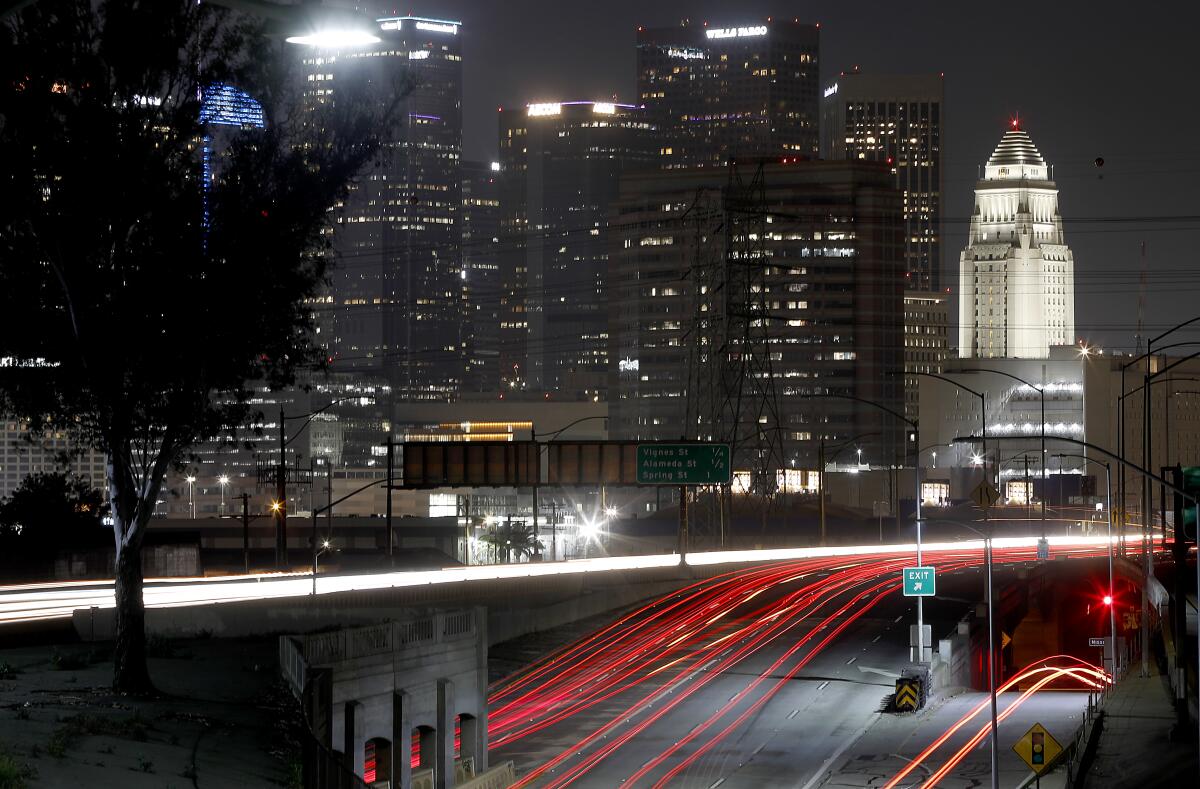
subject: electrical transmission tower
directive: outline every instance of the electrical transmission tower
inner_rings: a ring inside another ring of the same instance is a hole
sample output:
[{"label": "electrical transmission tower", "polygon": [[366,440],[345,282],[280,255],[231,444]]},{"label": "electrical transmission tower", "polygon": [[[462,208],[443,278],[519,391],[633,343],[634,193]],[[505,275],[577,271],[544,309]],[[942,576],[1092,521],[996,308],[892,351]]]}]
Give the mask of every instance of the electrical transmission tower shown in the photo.
[{"label": "electrical transmission tower", "polygon": [[[772,369],[770,260],[763,164],[756,164],[751,178],[745,180],[735,161],[731,163],[726,184],[719,190],[701,190],[686,216],[694,223],[693,260],[689,274],[692,284],[694,314],[689,335],[689,374],[685,420],[686,438],[730,444],[734,471],[749,471],[749,479],[736,478],[733,484],[737,491],[757,498],[764,519],[777,488],[777,472],[784,467],[779,403]],[[689,510],[693,524],[689,527],[693,540],[727,546],[730,541],[734,489],[727,485],[697,490]]]}]

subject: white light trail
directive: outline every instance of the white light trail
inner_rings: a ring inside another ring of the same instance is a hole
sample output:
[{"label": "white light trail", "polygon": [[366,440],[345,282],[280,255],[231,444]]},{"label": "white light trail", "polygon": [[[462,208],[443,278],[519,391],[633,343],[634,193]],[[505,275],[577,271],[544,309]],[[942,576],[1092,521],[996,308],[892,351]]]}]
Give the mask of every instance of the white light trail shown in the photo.
[{"label": "white light trail", "polygon": [[[320,576],[316,582],[319,594],[551,576],[673,567],[680,564],[678,553],[641,556],[607,557],[568,561],[458,567],[437,570]],[[264,573],[248,575],[194,578],[147,579],[142,592],[147,609],[303,597],[312,593],[312,576],[306,573]],[[0,624],[69,618],[76,609],[114,607],[113,581],[71,581],[0,586]],[[807,558],[915,554],[916,544],[896,544],[688,553],[685,562],[693,566],[739,563],[747,564]],[[956,542],[923,543],[926,554],[942,551],[963,552],[983,551],[982,539]],[[1106,545],[1104,537],[1048,537],[1051,546],[1061,548],[1086,548]],[[1036,548],[1036,537],[995,538],[995,548]]]}]

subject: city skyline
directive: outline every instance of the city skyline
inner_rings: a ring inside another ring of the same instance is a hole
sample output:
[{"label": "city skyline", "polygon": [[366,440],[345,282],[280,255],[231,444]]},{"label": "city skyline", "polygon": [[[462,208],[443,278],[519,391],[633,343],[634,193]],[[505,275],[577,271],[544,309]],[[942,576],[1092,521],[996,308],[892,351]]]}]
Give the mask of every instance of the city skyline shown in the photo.
[{"label": "city skyline", "polygon": [[[464,19],[464,45],[471,54],[464,72],[464,146],[467,158],[493,159],[496,107],[562,99],[633,100],[636,96],[636,26],[672,25],[687,17],[720,26],[751,23],[773,15],[821,24],[821,84],[858,64],[865,73],[945,73],[946,106],[943,285],[958,293],[957,255],[967,240],[972,191],[980,166],[1011,119],[1018,115],[1056,168],[1055,178],[1064,193],[1063,216],[1077,262],[1077,294],[1085,300],[1075,318],[1079,337],[1114,350],[1133,350],[1137,323],[1141,243],[1145,240],[1148,275],[1143,315],[1148,335],[1186,315],[1195,280],[1186,273],[1189,250],[1187,233],[1195,222],[1116,222],[1114,218],[1171,217],[1196,213],[1186,209],[1192,175],[1200,164],[1186,131],[1200,121],[1200,107],[1185,101],[1172,109],[1171,122],[1154,123],[1154,144],[1143,143],[1146,120],[1163,116],[1158,95],[1188,95],[1186,45],[1180,20],[1197,11],[1158,6],[1134,17],[1115,4],[1056,4],[1038,9],[1039,26],[1057,33],[999,67],[977,55],[982,42],[1002,34],[990,32],[989,18],[969,8],[928,2],[909,3],[905,20],[897,22],[892,5],[881,3],[796,5],[779,2],[747,2],[732,10],[720,2],[658,2],[651,7],[623,0],[601,6],[562,8],[541,0],[496,7],[459,0],[419,4],[416,10]],[[1112,41],[1123,41],[1121,58],[1112,58]]]}]

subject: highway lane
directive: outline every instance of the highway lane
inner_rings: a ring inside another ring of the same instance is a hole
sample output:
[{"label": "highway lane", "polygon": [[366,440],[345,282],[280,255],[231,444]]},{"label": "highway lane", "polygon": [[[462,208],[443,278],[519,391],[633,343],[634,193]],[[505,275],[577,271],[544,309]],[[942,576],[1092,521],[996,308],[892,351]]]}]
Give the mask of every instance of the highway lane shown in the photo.
[{"label": "highway lane", "polygon": [[[723,612],[719,621],[693,620],[682,600],[697,592],[683,592],[669,599],[678,609],[664,619],[660,633],[645,625],[629,636],[611,631],[592,644],[575,645],[512,682],[523,687],[507,694],[503,683],[492,691],[493,758],[515,760],[525,786],[821,786],[830,772],[853,775],[864,760],[886,773],[892,750],[857,745],[880,719],[879,708],[892,689],[892,678],[873,670],[894,671],[906,662],[907,626],[912,617],[909,604],[896,594],[900,559],[875,556],[848,562],[830,559],[779,565],[782,576],[736,577],[729,596],[716,595],[697,606],[702,613]],[[979,563],[978,554],[942,552],[931,559],[944,571]],[[998,562],[1030,560],[1030,550],[999,551]]]}]

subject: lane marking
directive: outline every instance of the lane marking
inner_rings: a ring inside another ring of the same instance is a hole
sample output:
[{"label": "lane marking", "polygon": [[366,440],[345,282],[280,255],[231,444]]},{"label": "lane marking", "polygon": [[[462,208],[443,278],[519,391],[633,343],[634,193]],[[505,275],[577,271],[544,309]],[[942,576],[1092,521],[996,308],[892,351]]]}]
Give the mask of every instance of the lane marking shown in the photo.
[{"label": "lane marking", "polygon": [[842,745],[825,761],[809,781],[799,789],[813,789],[824,781],[825,777],[833,763],[858,741],[875,722],[883,716],[879,716],[875,718],[869,718],[865,724],[851,737],[846,738]]},{"label": "lane marking", "polygon": [[[817,691],[820,691],[824,689],[829,685],[829,681],[824,681],[817,687]],[[793,711],[793,715],[799,711]]]},{"label": "lane marking", "polygon": [[717,781],[710,785],[709,789],[715,789],[720,786],[725,782],[726,778],[721,778],[717,780]]},{"label": "lane marking", "polygon": [[878,642],[881,638],[881,634],[875,637],[872,641],[872,643],[874,643]]},{"label": "lane marking", "polygon": [[[796,717],[799,711],[798,709],[794,709],[787,717],[786,720],[791,720]],[[829,683],[824,683],[827,684]]]},{"label": "lane marking", "polygon": [[857,656],[855,656],[846,661],[846,665],[849,665],[853,663],[857,660]]},{"label": "lane marking", "polygon": [[897,672],[863,665],[856,666],[860,672],[877,674],[886,677],[894,679],[898,679],[901,675]]}]

